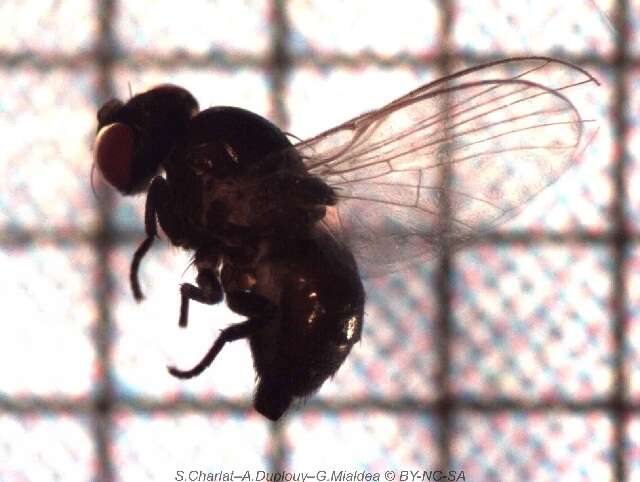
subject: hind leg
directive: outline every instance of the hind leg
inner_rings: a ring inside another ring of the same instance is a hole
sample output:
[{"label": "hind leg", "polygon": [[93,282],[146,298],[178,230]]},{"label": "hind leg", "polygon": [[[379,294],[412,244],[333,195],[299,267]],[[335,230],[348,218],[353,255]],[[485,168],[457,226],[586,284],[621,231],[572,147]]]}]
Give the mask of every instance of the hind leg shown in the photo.
[{"label": "hind leg", "polygon": [[266,298],[251,292],[240,291],[228,294],[228,306],[237,313],[249,317],[246,321],[232,325],[222,330],[220,334],[207,353],[197,365],[188,370],[181,370],[174,367],[168,367],[169,373],[175,377],[185,379],[197,376],[211,365],[226,343],[249,337],[263,329],[275,315],[276,309]]}]

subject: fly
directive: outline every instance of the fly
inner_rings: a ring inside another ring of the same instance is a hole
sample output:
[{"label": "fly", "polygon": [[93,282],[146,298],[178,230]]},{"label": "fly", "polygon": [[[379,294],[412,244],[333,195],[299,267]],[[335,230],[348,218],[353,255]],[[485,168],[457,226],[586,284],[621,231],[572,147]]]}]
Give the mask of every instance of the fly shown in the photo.
[{"label": "fly", "polygon": [[129,278],[135,300],[144,298],[138,280],[139,264],[157,236],[158,223],[172,244],[194,252],[195,284],[181,284],[179,326],[187,327],[190,301],[216,305],[224,299],[231,310],[247,318],[224,329],[198,364],[187,370],[169,367],[170,374],[181,379],[199,375],[210,365],[227,342],[248,339],[257,375],[254,409],[273,421],[279,419],[295,399],[309,396],[337,371],[362,333],[365,299],[361,278],[402,270],[437,254],[442,247],[455,248],[511,217],[532,197],[556,180],[583,149],[589,120],[584,120],[569,98],[573,91],[598,82],[582,68],[551,58],[525,57],[502,60],[463,70],[423,86],[390,103],[294,145],[278,127],[258,115],[236,107],[214,107],[202,110],[190,92],[175,85],[160,85],[125,102],[110,100],[99,109],[94,161],[105,179],[124,196],[146,192],[145,238],[133,256]]}]

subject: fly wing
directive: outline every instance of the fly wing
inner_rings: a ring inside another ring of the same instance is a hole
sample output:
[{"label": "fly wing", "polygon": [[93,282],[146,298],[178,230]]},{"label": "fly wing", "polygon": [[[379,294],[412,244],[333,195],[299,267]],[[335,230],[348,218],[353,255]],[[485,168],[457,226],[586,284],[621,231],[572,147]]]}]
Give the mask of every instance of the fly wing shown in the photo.
[{"label": "fly wing", "polygon": [[595,124],[583,118],[568,97],[573,91],[598,82],[582,69],[560,61],[536,57],[504,60],[466,70],[423,86],[379,109],[369,112],[296,146],[311,174],[321,177],[337,191],[339,202],[329,209],[322,224],[353,250],[363,274],[373,276],[401,269],[431,256],[444,246],[454,247],[510,218],[530,199],[558,178],[584,146],[586,128]]}]

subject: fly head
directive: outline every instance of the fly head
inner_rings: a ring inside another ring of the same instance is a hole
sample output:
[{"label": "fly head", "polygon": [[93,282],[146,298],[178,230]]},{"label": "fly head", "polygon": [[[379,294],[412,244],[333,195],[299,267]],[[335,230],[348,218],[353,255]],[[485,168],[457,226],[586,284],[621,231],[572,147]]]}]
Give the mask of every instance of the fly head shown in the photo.
[{"label": "fly head", "polygon": [[135,194],[146,190],[149,183],[178,142],[183,138],[190,120],[199,110],[197,101],[187,90],[173,85],[162,85],[133,97],[125,103],[116,99],[109,100],[100,109],[97,116],[98,124],[96,140],[94,146],[94,160],[103,176],[112,186],[125,195]]}]

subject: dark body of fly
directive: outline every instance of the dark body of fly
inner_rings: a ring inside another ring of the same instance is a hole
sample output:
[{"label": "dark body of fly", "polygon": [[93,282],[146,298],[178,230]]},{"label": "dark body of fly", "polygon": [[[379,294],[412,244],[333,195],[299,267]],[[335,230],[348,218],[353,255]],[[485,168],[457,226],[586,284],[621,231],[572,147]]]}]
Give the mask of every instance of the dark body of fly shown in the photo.
[{"label": "dark body of fly", "polygon": [[246,321],[225,328],[201,362],[191,370],[168,369],[175,376],[186,379],[200,374],[214,359],[227,341],[248,338],[258,379],[254,403],[256,410],[272,420],[278,419],[296,398],[308,396],[338,369],[361,334],[365,296],[356,263],[350,251],[319,225],[327,206],[336,203],[334,191],[320,179],[308,174],[301,159],[283,132],[264,118],[245,110],[229,107],[217,107],[198,112],[198,104],[187,90],[167,84],[131,98],[126,104],[116,101],[107,102],[98,113],[98,137],[96,143],[96,163],[106,179],[124,195],[148,191],[145,212],[146,239],[135,253],[130,276],[135,299],[142,299],[137,273],[140,261],[155,238],[157,222],[174,245],[195,251],[196,284],[182,284],[179,326],[187,326],[189,301],[193,300],[211,305],[225,300],[231,310],[247,317]]},{"label": "dark body of fly", "polygon": [[190,92],[175,86],[161,86],[134,97],[125,104],[112,99],[99,110],[95,160],[104,177],[124,195],[148,191],[145,218],[146,239],[134,254],[130,279],[136,300],[142,297],[137,275],[139,263],[153,241],[159,222],[172,244],[195,251],[196,283],[181,286],[180,326],[186,326],[190,300],[213,304],[225,298],[228,306],[248,320],[226,328],[200,363],[188,372],[170,368],[173,375],[186,378],[199,374],[211,363],[227,341],[248,338],[259,378],[255,400],[256,409],[271,419],[278,419],[294,399],[310,394],[337,370],[362,332],[364,294],[359,274],[374,276],[400,271],[467,244],[515,215],[533,197],[554,182],[580,155],[594,136],[597,124],[583,117],[570,98],[587,98],[598,81],[584,69],[560,60],[543,57],[514,57],[464,69],[419,87],[393,101],[292,146],[281,130],[261,117],[238,108],[220,107],[201,111]]}]

